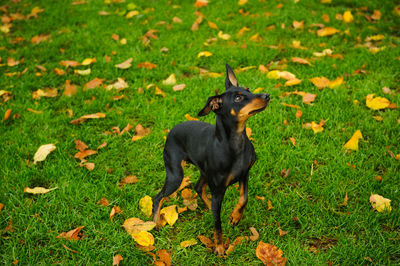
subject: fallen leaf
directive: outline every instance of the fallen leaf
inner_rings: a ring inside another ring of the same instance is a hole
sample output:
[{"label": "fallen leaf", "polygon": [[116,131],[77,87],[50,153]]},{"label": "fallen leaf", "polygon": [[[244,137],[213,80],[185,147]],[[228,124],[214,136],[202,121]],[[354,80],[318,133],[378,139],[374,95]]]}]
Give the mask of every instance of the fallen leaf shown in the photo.
[{"label": "fallen leaf", "polygon": [[293,24],[294,29],[304,29],[304,20],[300,21],[293,21],[292,26]]},{"label": "fallen leaf", "polygon": [[146,196],[140,199],[139,204],[140,210],[148,217],[150,217],[152,214],[153,202],[151,197],[147,195]]},{"label": "fallen leaf", "polygon": [[301,107],[297,105],[295,105],[284,103],[280,103],[283,105],[288,107],[300,109]]},{"label": "fallen leaf", "polygon": [[201,51],[203,52],[199,52],[197,56],[197,58],[204,57],[208,57],[212,56],[212,53],[207,51]]},{"label": "fallen leaf", "polygon": [[83,235],[81,232],[81,231],[84,227],[85,226],[81,226],[67,232],[62,232],[59,236],[58,234],[57,238],[68,240],[79,240],[85,237]]},{"label": "fallen leaf", "polygon": [[165,92],[161,90],[157,85],[155,88],[155,94],[158,95],[159,95],[165,98],[166,96]]},{"label": "fallen leaf", "polygon": [[295,116],[297,117],[295,118],[299,118],[298,119],[302,117],[303,114],[301,110],[297,110]]},{"label": "fallen leaf", "polygon": [[339,206],[347,206],[348,200],[348,194],[346,191],[343,203],[339,204]]},{"label": "fallen leaf", "polygon": [[189,239],[191,240],[187,240],[180,243],[180,246],[183,248],[189,247],[197,244],[198,243],[196,239]]},{"label": "fallen leaf", "polygon": [[118,78],[117,82],[114,83],[107,86],[106,89],[109,90],[116,89],[118,91],[122,90],[129,87],[128,83],[123,80],[122,78]]},{"label": "fallen leaf", "polygon": [[102,113],[97,113],[93,114],[90,114],[84,115],[77,119],[70,121],[70,124],[78,124],[82,123],[88,119],[92,119],[105,118],[106,116],[106,114]]},{"label": "fallen leaf", "polygon": [[135,232],[131,234],[132,237],[139,245],[147,247],[148,246],[152,246],[154,243],[154,238],[152,234],[146,231],[138,231],[140,232]]},{"label": "fallen leaf", "polygon": [[93,89],[100,86],[103,82],[104,79],[100,79],[96,77],[97,78],[95,78],[84,85],[84,89]]},{"label": "fallen leaf", "polygon": [[238,3],[238,5],[243,6],[241,5],[245,5],[248,1],[249,0],[239,0]]},{"label": "fallen leaf", "polygon": [[345,11],[343,15],[343,21],[346,23],[351,23],[354,19],[352,13],[351,15],[351,11],[347,10],[349,11]]},{"label": "fallen leaf", "polygon": [[0,213],[1,211],[4,207],[4,204],[2,203],[0,203]]},{"label": "fallen leaf", "polygon": [[190,121],[196,121],[200,119],[198,119],[193,117],[188,114],[185,114],[185,118]]},{"label": "fallen leaf", "polygon": [[167,79],[162,81],[162,84],[165,85],[174,85],[176,84],[176,80],[175,75],[174,73],[170,75]]},{"label": "fallen leaf", "polygon": [[139,181],[139,179],[134,175],[130,175],[125,177],[120,180],[118,186],[121,187],[122,187],[127,184],[133,184]]},{"label": "fallen leaf", "polygon": [[89,65],[96,62],[97,61],[95,57],[93,58],[87,58],[82,61],[81,65]]},{"label": "fallen leaf", "polygon": [[58,93],[57,89],[45,88],[44,90],[40,89],[37,90],[32,93],[32,98],[35,99],[40,99],[42,97],[48,97],[48,98],[52,97],[56,97]]},{"label": "fallen leaf", "polygon": [[101,149],[107,146],[107,142],[103,142],[103,143],[99,145],[96,149],[97,150]]},{"label": "fallen leaf", "polygon": [[160,214],[162,218],[163,219],[171,226],[175,223],[178,218],[178,214],[176,210],[177,205],[173,205],[166,207],[162,209],[161,208]]},{"label": "fallen leaf", "polygon": [[82,65],[79,62],[71,60],[63,60],[59,62],[59,64],[65,67],[76,67]]},{"label": "fallen leaf", "polygon": [[87,157],[91,155],[97,154],[97,151],[93,150],[82,150],[84,151],[79,151],[74,155],[74,159],[75,158],[82,160]]},{"label": "fallen leaf", "polygon": [[329,83],[330,82],[329,79],[328,79],[324,77],[315,77],[309,80],[319,89],[322,89],[326,87]]},{"label": "fallen leaf", "polygon": [[130,68],[131,67],[131,63],[133,59],[134,58],[130,58],[128,59],[123,62],[114,66],[117,68],[124,69]]},{"label": "fallen leaf", "polygon": [[40,161],[44,161],[48,155],[50,153],[56,149],[56,146],[53,144],[47,144],[45,145],[41,145],[36,152],[34,156],[34,164],[35,164]]},{"label": "fallen leaf", "polygon": [[83,142],[79,140],[75,139],[74,142],[76,145],[75,149],[76,148],[78,150],[82,152],[88,149],[88,146]]},{"label": "fallen leaf", "polygon": [[343,77],[338,77],[338,78],[332,81],[331,82],[330,80],[326,86],[332,89],[340,86],[343,82]]},{"label": "fallen leaf", "polygon": [[7,66],[11,66],[9,67],[15,66],[20,64],[20,61],[14,60],[13,58],[9,57],[7,59]]},{"label": "fallen leaf", "polygon": [[387,99],[383,97],[374,97],[375,94],[370,94],[366,96],[366,106],[371,109],[373,110],[377,110],[384,109],[390,106],[390,101]]},{"label": "fallen leaf", "polygon": [[105,206],[105,207],[109,206],[110,203],[109,202],[107,199],[107,198],[104,197],[100,199],[97,203],[98,205]]},{"label": "fallen leaf", "polygon": [[179,191],[191,184],[190,178],[191,177],[187,176],[185,177],[184,177],[179,188],[178,187],[178,191]]},{"label": "fallen leaf", "polygon": [[91,69],[89,67],[88,69],[82,70],[74,70],[74,73],[77,74],[84,76],[89,75],[91,73]]},{"label": "fallen leaf", "polygon": [[70,80],[66,80],[65,83],[64,93],[62,93],[66,96],[70,97],[76,94],[77,92],[77,87],[79,86],[70,83]]},{"label": "fallen leaf", "polygon": [[289,139],[293,145],[294,146],[296,146],[296,139],[292,137],[289,138]]},{"label": "fallen leaf", "polygon": [[195,7],[198,8],[203,7],[208,5],[208,0],[196,0],[194,4]]},{"label": "fallen leaf", "polygon": [[311,128],[314,132],[315,134],[323,131],[324,130],[323,125],[325,123],[320,122],[322,123],[318,124],[313,121],[311,123]]},{"label": "fallen leaf", "polygon": [[256,256],[266,265],[270,265],[281,266],[285,265],[287,259],[282,257],[283,253],[282,251],[275,246],[271,244],[267,244],[261,241],[260,241],[256,249]]},{"label": "fallen leaf", "polygon": [[202,235],[198,236],[199,240],[208,248],[211,248],[215,246],[212,240]]},{"label": "fallen leaf", "polygon": [[369,200],[373,208],[375,209],[379,212],[391,212],[392,208],[390,205],[391,200],[383,197],[377,194],[371,194]]},{"label": "fallen leaf", "polygon": [[111,221],[112,221],[114,216],[116,215],[114,214],[122,213],[123,211],[119,208],[121,207],[115,206],[114,206],[111,211],[109,216]]},{"label": "fallen leaf", "polygon": [[303,58],[297,57],[292,57],[291,60],[292,62],[302,64],[311,65],[311,63],[307,60]]},{"label": "fallen leaf", "polygon": [[218,27],[214,22],[208,21],[208,24],[210,28],[218,30]]},{"label": "fallen leaf", "polygon": [[363,139],[363,138],[362,134],[360,130],[357,130],[350,139],[343,147],[344,148],[357,151],[358,149],[358,147],[359,139]]},{"label": "fallen leaf", "polygon": [[381,18],[381,12],[378,10],[374,10],[373,14],[371,16],[372,19],[375,20],[380,20]]},{"label": "fallen leaf", "polygon": [[274,208],[271,201],[269,199],[267,203],[268,205],[267,211],[273,209]]},{"label": "fallen leaf", "polygon": [[111,265],[115,266],[118,266],[119,264],[123,259],[123,258],[120,254],[116,254],[118,255],[113,256],[113,264]]},{"label": "fallen leaf", "polygon": [[150,70],[158,67],[156,66],[158,65],[145,61],[147,62],[140,63],[138,64],[138,68],[145,68]]},{"label": "fallen leaf", "polygon": [[[227,40],[231,38],[232,37],[228,34],[224,33],[221,31],[219,31],[217,35],[218,37],[219,38],[225,40]],[[213,55],[209,52],[206,52],[210,54],[208,55],[204,55],[207,57]],[[200,57],[199,55],[198,57]]]},{"label": "fallen leaf", "polygon": [[150,134],[150,128],[145,128],[140,124],[139,124],[135,127],[136,133],[136,135],[132,137],[132,141],[136,141]]},{"label": "fallen leaf", "polygon": [[133,217],[125,220],[122,226],[123,227],[124,227],[126,231],[130,234],[137,232],[144,231],[151,231],[156,225],[154,222],[150,221],[145,222],[138,218]]},{"label": "fallen leaf", "polygon": [[174,91],[179,91],[183,90],[186,86],[186,84],[180,84],[173,86],[173,88]]},{"label": "fallen leaf", "polygon": [[323,28],[317,31],[317,35],[320,37],[323,37],[333,35],[339,32],[340,31],[332,27],[326,27],[324,28]]},{"label": "fallen leaf", "polygon": [[120,135],[124,135],[123,134],[128,132],[134,127],[128,123],[126,127],[120,132]]},{"label": "fallen leaf", "polygon": [[253,235],[249,237],[251,241],[255,241],[258,240],[259,236],[259,234],[255,228],[253,227],[251,227],[249,228]]},{"label": "fallen leaf", "polygon": [[24,190],[25,193],[36,194],[45,194],[49,192],[58,188],[58,187],[53,188],[49,189],[41,187],[35,187],[33,188],[25,187]]},{"label": "fallen leaf", "polygon": [[164,249],[162,249],[157,251],[157,256],[160,258],[162,265],[169,266],[171,266],[171,257],[169,253]]},{"label": "fallen leaf", "polygon": [[300,84],[300,83],[303,81],[296,78],[289,80],[285,82],[284,86],[292,86]]},{"label": "fallen leaf", "polygon": [[5,112],[4,117],[2,121],[3,122],[9,119],[10,116],[12,112],[12,109],[7,109]]}]

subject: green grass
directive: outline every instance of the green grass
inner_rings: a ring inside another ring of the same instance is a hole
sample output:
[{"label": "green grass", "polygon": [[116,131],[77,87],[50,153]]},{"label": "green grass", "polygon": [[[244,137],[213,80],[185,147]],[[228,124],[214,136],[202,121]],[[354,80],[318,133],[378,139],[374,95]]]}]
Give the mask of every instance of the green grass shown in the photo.
[{"label": "green grass", "polygon": [[[146,195],[154,196],[161,188],[165,177],[162,156],[165,131],[186,120],[184,114],[195,116],[208,97],[224,90],[224,77],[204,78],[192,67],[199,67],[222,73],[226,62],[233,68],[253,66],[257,68],[236,74],[240,84],[254,89],[260,87],[271,94],[271,103],[265,111],[250,119],[246,125],[252,129],[258,160],[250,172],[249,201],[243,219],[236,228],[231,228],[227,220],[239,196],[237,189],[230,188],[225,197],[222,214],[224,239],[234,240],[237,236],[250,235],[248,228],[254,226],[259,232],[261,241],[279,246],[290,265],[363,264],[400,264],[400,163],[387,152],[400,153],[399,109],[372,110],[365,107],[365,96],[372,93],[382,96],[399,106],[400,39],[398,33],[400,17],[394,13],[395,1],[360,1],[334,0],[329,4],[322,4],[318,1],[252,1],[241,7],[234,1],[210,1],[209,5],[199,10],[206,16],[196,32],[189,30],[196,17],[193,1],[134,1],[139,15],[128,20],[124,16],[131,1],[107,4],[103,1],[88,0],[86,4],[72,5],[71,1],[22,1],[18,3],[8,2],[8,14],[19,13],[26,15],[36,6],[45,10],[35,18],[12,21],[10,33],[0,33],[0,90],[11,91],[12,98],[6,102],[0,101],[0,112],[2,119],[7,109],[12,109],[11,117],[0,124],[0,201],[4,206],[0,213],[0,262],[8,265],[17,260],[22,265],[57,264],[111,264],[114,254],[122,254],[125,265],[141,265],[152,263],[152,257],[136,248],[134,241],[121,226],[126,218],[137,217],[148,220],[139,210],[138,201]],[[174,226],[154,231],[156,249],[169,250],[174,265],[261,265],[255,253],[258,242],[244,241],[227,258],[218,258],[200,244],[184,249],[178,244],[202,234],[212,239],[213,223],[212,215],[201,202],[197,210],[182,213]],[[304,81],[295,87],[274,87],[280,80],[271,80],[257,69],[258,65],[288,59],[287,69]],[[79,139],[93,149],[105,141],[109,145],[88,159],[97,165],[92,172],[82,168],[73,156],[76,152],[74,139]],[[102,134],[116,126],[123,128],[129,123],[135,126],[139,123],[151,129],[151,134],[137,142],[130,141],[135,131],[120,136]],[[97,57],[89,76],[80,76],[58,64],[62,60],[82,60],[91,57]],[[108,84],[123,76],[130,87],[120,92],[98,88],[84,91],[82,87],[96,76]],[[376,193],[392,200],[392,213],[379,213],[372,209],[368,199],[371,193]],[[342,75],[346,84],[334,89],[318,90],[308,79],[323,76],[332,80]],[[324,23],[321,16],[326,13],[330,18],[329,26],[339,29],[340,33],[327,37],[317,37],[313,23]],[[345,153],[341,148],[358,128],[363,135],[358,152]],[[33,165],[33,156],[40,145],[54,143],[58,148],[43,161]],[[386,48],[375,54],[356,44],[363,44],[366,37],[383,33],[385,38],[374,45]],[[313,105],[302,104],[300,96],[279,97],[283,92],[297,90],[318,94]],[[209,47],[202,44],[209,38],[216,37],[218,32],[207,25],[207,21],[215,22],[223,32],[233,36],[229,41],[219,40]],[[85,238],[77,241],[67,241],[56,238],[59,234],[82,225]],[[47,87],[59,89],[58,97],[34,100],[31,92]],[[161,82],[173,73],[187,88],[177,93]],[[32,195],[22,192],[26,186],[59,187],[55,191],[42,195]],[[69,124],[71,120],[96,112],[106,113],[106,118],[87,121],[80,125]],[[77,95],[70,97],[63,96],[63,85],[67,79],[79,86]],[[323,132],[317,134],[303,128],[302,123],[326,121]],[[343,60],[326,57],[317,58],[312,54],[327,48],[343,56]],[[139,183],[118,188],[118,180],[130,174],[137,175]],[[156,29],[158,38],[145,47],[140,39],[149,29]],[[311,66],[295,64],[290,61],[293,56],[316,59]],[[350,9],[355,21],[348,24],[335,18],[337,13],[342,14]],[[29,41],[38,34],[50,34],[50,39],[35,45]],[[281,102],[299,105],[304,115],[296,120],[295,109],[283,106]],[[117,69],[114,65],[124,61],[133,57],[132,67],[126,70]],[[145,89],[151,82],[167,93],[165,98],[155,95],[154,88]],[[137,68],[137,64],[145,61],[157,64],[157,68],[150,70]],[[370,22],[363,16],[371,14],[378,9],[382,15],[380,20]],[[110,221],[109,214],[114,204],[124,210]],[[304,20],[305,29],[295,30],[291,27],[293,20]],[[185,172],[195,182],[199,175],[193,166]],[[289,44],[298,39],[307,50],[292,49]],[[25,61],[16,66],[7,66],[7,57]],[[123,45],[112,39],[112,33],[127,39],[127,44]],[[99,206],[96,202],[105,196],[110,202],[110,207]],[[210,51],[213,55],[207,58],[196,58],[199,51]],[[235,34],[245,25],[251,30],[239,38]],[[164,203],[183,206],[181,196]],[[66,70],[66,75],[60,77],[52,72],[57,67]],[[38,77],[36,65],[42,65],[48,70]],[[288,167],[291,173],[284,179],[279,172]],[[394,94],[388,95],[381,92],[384,86],[391,88]],[[257,32],[262,39],[258,42],[248,40]],[[20,36],[26,40],[15,45],[10,41]],[[212,114],[201,120],[213,123],[216,117]],[[124,99],[113,102],[111,96],[124,94]],[[278,232],[277,222],[287,234],[281,237]],[[349,200],[347,206],[340,206],[347,192]],[[25,74],[9,76],[5,73],[21,72],[27,67]],[[359,68],[365,69],[366,74],[352,75]],[[181,18],[183,23],[172,23],[174,16]],[[109,16],[99,16],[98,11],[109,11]],[[241,16],[239,9],[250,12],[249,16]],[[27,109],[41,110],[42,114],[30,113]],[[375,121],[372,116],[382,116],[383,122]],[[291,143],[289,137],[297,139],[296,148]],[[67,108],[73,111],[73,117],[67,117]],[[267,211],[267,200],[275,207]],[[13,232],[4,230],[12,222]],[[79,253],[73,253],[65,249],[63,244]],[[379,182],[375,178],[378,174],[385,180]],[[111,56],[111,62],[106,62],[104,55]],[[167,47],[169,52],[160,52],[161,47]],[[265,197],[265,202],[257,200],[256,196]],[[265,30],[269,25],[275,25],[275,29]],[[270,49],[271,44],[282,48]],[[145,93],[137,93],[140,86]],[[357,99],[361,105],[352,104]],[[343,34],[349,28],[350,35]]]}]

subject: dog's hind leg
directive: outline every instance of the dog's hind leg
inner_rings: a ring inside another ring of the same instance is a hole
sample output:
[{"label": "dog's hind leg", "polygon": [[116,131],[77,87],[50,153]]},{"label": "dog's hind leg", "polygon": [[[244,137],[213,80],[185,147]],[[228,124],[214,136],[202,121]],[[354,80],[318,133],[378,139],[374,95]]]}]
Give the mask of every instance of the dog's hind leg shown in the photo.
[{"label": "dog's hind leg", "polygon": [[154,197],[153,202],[153,220],[156,224],[160,224],[160,211],[162,203],[166,198],[178,189],[182,182],[183,178],[183,172],[182,161],[184,160],[185,156],[184,152],[175,148],[171,151],[166,147],[164,150],[164,160],[166,171],[166,178],[162,190]]},{"label": "dog's hind leg", "polygon": [[199,180],[198,181],[195,186],[195,190],[199,196],[209,209],[211,209],[211,203],[207,196],[205,192],[207,186],[207,182],[204,176],[204,175],[201,174],[201,176]]}]

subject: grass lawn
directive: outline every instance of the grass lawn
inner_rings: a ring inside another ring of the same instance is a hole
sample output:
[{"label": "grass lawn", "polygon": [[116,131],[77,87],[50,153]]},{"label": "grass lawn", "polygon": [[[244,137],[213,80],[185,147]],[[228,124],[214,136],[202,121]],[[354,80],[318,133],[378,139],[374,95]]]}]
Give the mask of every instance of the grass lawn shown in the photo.
[{"label": "grass lawn", "polygon": [[[208,97],[224,91],[226,62],[235,70],[240,85],[272,95],[268,108],[248,121],[258,159],[250,172],[248,205],[238,226],[232,229],[227,220],[238,200],[239,192],[235,185],[229,188],[224,200],[222,214],[224,240],[251,235],[249,227],[255,227],[261,236],[257,241],[243,240],[226,258],[218,258],[201,243],[185,248],[180,247],[181,242],[202,235],[212,239],[214,218],[201,201],[196,210],[182,212],[175,224],[151,231],[155,239],[153,254],[164,248],[171,256],[173,265],[261,265],[255,251],[260,240],[278,246],[290,265],[307,264],[311,265],[400,264],[400,112],[395,108],[372,110],[365,105],[368,94],[387,98],[395,106],[400,106],[400,3],[395,1],[365,1],[335,0],[330,1],[308,0],[251,0],[241,6],[235,1],[210,0],[207,6],[196,8],[193,1],[137,1],[89,0],[84,1],[16,0],[1,3],[0,13],[2,17],[0,37],[0,185],[0,251],[0,263],[25,265],[56,264],[112,264],[113,256],[119,253],[123,258],[122,265],[141,265],[154,263],[153,257],[140,249],[121,225],[127,218],[136,217],[150,221],[139,208],[139,200],[145,196],[155,196],[163,185],[165,174],[162,154],[166,133],[175,125],[186,120],[185,115],[196,116]],[[85,159],[96,166],[91,170],[80,166],[74,140],[82,140],[92,151],[106,141],[106,146]],[[303,82],[294,86],[284,86],[286,79],[269,79],[265,70],[289,71]],[[369,201],[371,193],[391,199],[391,212],[376,212]],[[148,127],[151,133],[139,140],[131,141],[136,129],[118,135],[115,126],[121,130],[127,125]],[[34,164],[33,156],[42,144],[55,144],[56,148],[45,160]],[[324,76],[331,81],[343,76],[343,83],[319,90],[309,79]],[[69,242],[56,236],[83,225],[83,239]],[[342,148],[358,129],[362,134],[358,151],[347,152]],[[304,104],[301,96],[283,94],[297,90],[317,95],[311,104]],[[24,187],[58,188],[46,194],[24,194]],[[177,84],[187,84],[182,91],[174,91],[172,86],[163,83],[171,74],[175,75]],[[69,123],[85,114],[105,113],[105,118],[89,119],[78,124]],[[125,80],[129,87],[120,90],[104,88],[119,79]],[[184,173],[195,183],[200,173],[192,166],[187,166]],[[88,58],[96,58],[90,65],[66,66],[61,61],[69,60],[81,63]],[[134,174],[139,180],[136,184],[118,185],[121,179]],[[312,122],[318,123],[325,121],[322,132],[316,133],[305,125]],[[329,36],[318,36],[317,32],[330,26],[339,31]],[[185,206],[179,194],[163,204]],[[110,219],[112,206],[119,206],[123,212]],[[293,57],[307,59],[311,65],[292,62]],[[130,58],[131,66],[125,69],[115,67]],[[215,123],[215,114],[210,114],[200,120]],[[102,206],[97,203],[102,198],[108,198],[109,206]],[[211,52],[211,56],[197,57],[201,51]],[[77,90],[69,95],[68,81]],[[348,18],[344,11],[351,11],[354,20]],[[198,29],[191,29],[197,19]],[[288,176],[280,173],[289,168]],[[295,117],[298,109],[303,116]],[[279,228],[287,233],[280,236]],[[299,106],[294,108],[281,103]],[[87,70],[80,74],[75,70]]]}]

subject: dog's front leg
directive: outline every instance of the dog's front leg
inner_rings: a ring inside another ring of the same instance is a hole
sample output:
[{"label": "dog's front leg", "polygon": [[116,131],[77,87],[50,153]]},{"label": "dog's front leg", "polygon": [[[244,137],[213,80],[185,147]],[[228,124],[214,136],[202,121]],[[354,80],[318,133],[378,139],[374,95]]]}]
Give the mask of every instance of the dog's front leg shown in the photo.
[{"label": "dog's front leg", "polygon": [[230,222],[232,226],[236,226],[239,222],[243,214],[245,208],[248,201],[248,173],[244,179],[239,181],[240,193],[240,195],[239,200],[232,213],[230,217]]},{"label": "dog's front leg", "polygon": [[213,193],[212,198],[212,210],[214,221],[214,233],[215,253],[219,256],[224,256],[225,252],[224,251],[223,235],[222,231],[221,220],[220,216],[222,203],[225,191],[226,190],[222,191],[220,191],[217,193]]}]

